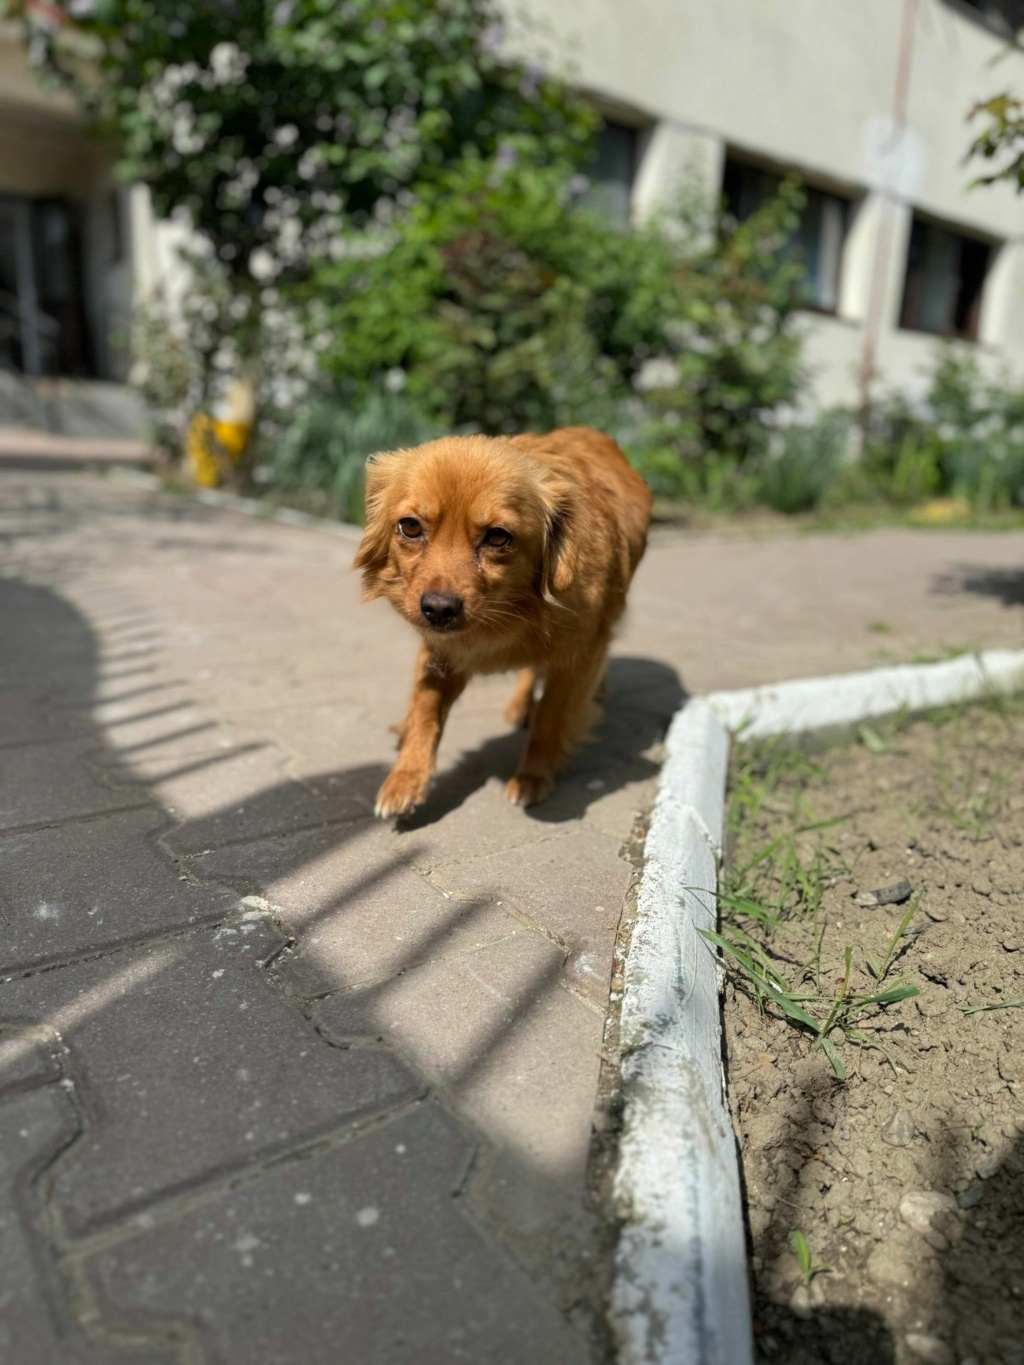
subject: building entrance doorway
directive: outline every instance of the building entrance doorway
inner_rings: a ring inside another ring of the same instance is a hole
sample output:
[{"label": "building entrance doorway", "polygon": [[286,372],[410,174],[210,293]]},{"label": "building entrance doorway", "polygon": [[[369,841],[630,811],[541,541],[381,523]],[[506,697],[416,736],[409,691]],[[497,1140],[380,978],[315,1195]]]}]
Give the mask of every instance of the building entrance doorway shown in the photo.
[{"label": "building entrance doorway", "polygon": [[61,200],[0,197],[0,366],[31,376],[88,376],[91,372],[83,300],[79,222],[75,206]]}]

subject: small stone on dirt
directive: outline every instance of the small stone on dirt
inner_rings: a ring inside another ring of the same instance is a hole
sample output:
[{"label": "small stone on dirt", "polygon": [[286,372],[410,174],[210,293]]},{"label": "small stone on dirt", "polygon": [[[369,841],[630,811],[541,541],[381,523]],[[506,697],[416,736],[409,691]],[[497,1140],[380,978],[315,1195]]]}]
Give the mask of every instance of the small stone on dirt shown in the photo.
[{"label": "small stone on dirt", "polygon": [[871,891],[859,892],[854,898],[857,905],[864,908],[872,908],[885,905],[900,904],[908,900],[913,893],[913,888],[910,882],[905,879],[890,886]]},{"label": "small stone on dirt", "polygon": [[881,1131],[882,1140],[892,1147],[904,1147],[910,1144],[917,1130],[913,1115],[907,1109],[897,1109],[884,1125]]},{"label": "small stone on dirt", "polygon": [[929,1365],[956,1365],[956,1356],[951,1347],[937,1337],[922,1333],[908,1333],[905,1339],[906,1346],[913,1356]]},{"label": "small stone on dirt", "polygon": [[1002,1167],[1002,1159],[998,1153],[990,1152],[976,1162],[975,1171],[978,1177],[983,1180],[989,1179],[998,1173]]},{"label": "small stone on dirt", "polygon": [[922,1234],[929,1230],[936,1215],[945,1211],[954,1211],[956,1207],[955,1199],[951,1195],[938,1191],[908,1191],[900,1202],[899,1210],[902,1220],[914,1230]]},{"label": "small stone on dirt", "polygon": [[809,1286],[801,1284],[792,1293],[789,1304],[790,1308],[794,1315],[806,1320],[810,1318],[814,1309],[822,1306],[825,1302],[824,1290],[819,1277],[815,1277]]},{"label": "small stone on dirt", "polygon": [[981,1201],[984,1195],[984,1185],[978,1180],[972,1182],[956,1196],[956,1202],[960,1209],[967,1210],[975,1208]]}]

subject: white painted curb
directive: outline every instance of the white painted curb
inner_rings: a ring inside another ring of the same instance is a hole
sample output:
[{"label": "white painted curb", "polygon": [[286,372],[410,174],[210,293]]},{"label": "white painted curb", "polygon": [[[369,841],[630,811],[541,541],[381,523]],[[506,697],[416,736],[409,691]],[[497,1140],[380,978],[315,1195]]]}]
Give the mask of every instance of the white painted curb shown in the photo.
[{"label": "white painted curb", "polygon": [[992,651],[939,664],[898,667],[829,678],[808,679],[691,699],[675,716],[666,738],[666,758],[648,833],[633,937],[624,972],[621,1029],[624,1123],[613,1195],[622,1226],[616,1257],[610,1312],[621,1365],[750,1365],[753,1357],[745,1236],[736,1147],[725,1096],[717,957],[698,931],[716,928],[717,866],[721,851],[730,730],[741,740],[837,727],[906,709],[916,712],[993,693],[1024,690],[1024,651]]},{"label": "white painted curb", "polygon": [[910,712],[920,712],[951,702],[976,698],[991,692],[1008,692],[1024,688],[1024,651],[995,650],[976,655],[965,655],[940,664],[891,667],[863,673],[800,680],[745,690],[710,694],[707,700],[723,722],[743,740],[841,726],[889,714],[906,707]]}]

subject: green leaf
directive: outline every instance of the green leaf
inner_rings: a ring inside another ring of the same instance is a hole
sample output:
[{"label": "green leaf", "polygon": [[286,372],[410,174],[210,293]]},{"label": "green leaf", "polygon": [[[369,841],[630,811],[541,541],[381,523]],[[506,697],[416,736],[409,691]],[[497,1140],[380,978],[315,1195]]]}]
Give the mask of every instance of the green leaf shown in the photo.
[{"label": "green leaf", "polygon": [[791,1236],[791,1244],[795,1253],[801,1273],[805,1281],[810,1278],[813,1262],[809,1246],[806,1236],[800,1231],[792,1231]]},{"label": "green leaf", "polygon": [[878,755],[886,753],[889,748],[889,744],[876,731],[865,725],[861,727],[858,733],[862,743],[872,753]]},{"label": "green leaf", "polygon": [[858,1006],[865,1006],[873,1004],[889,1004],[916,997],[920,994],[919,987],[912,985],[905,985],[892,988],[879,994],[862,997],[858,997],[857,1002]]},{"label": "green leaf", "polygon": [[829,1061],[837,1078],[843,1082],[847,1077],[847,1072],[835,1044],[829,1037],[822,1035],[818,1041],[822,1050]]},{"label": "green leaf", "polygon": [[964,1014],[969,1015],[981,1012],[1012,1008],[1024,1008],[1024,997],[994,1001],[961,1007]]}]

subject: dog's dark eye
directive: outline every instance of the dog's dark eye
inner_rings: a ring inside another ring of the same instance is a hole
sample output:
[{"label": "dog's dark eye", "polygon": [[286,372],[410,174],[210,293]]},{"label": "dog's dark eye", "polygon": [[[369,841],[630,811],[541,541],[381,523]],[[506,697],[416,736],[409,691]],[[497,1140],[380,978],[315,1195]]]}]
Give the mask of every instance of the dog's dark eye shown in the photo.
[{"label": "dog's dark eye", "polygon": [[483,544],[492,548],[506,548],[511,545],[513,539],[511,533],[500,527],[492,527],[485,534],[483,540]]},{"label": "dog's dark eye", "polygon": [[423,529],[421,524],[417,519],[410,517],[406,517],[399,520],[397,526],[398,532],[404,539],[411,540],[415,540],[421,538],[423,534]]}]

